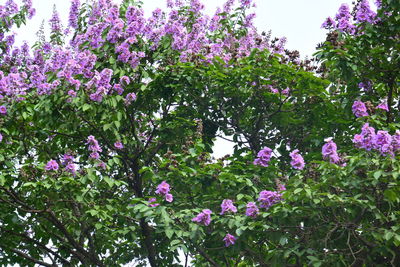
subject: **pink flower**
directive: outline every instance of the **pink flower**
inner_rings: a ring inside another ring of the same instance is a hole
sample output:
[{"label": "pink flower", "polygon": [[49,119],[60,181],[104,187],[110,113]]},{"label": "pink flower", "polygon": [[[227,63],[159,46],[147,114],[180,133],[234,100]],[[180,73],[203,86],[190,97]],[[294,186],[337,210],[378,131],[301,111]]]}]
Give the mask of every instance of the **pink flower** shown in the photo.
[{"label": "pink flower", "polygon": [[157,199],[155,198],[149,198],[148,202],[150,207],[156,207],[160,205],[159,203],[153,203],[157,201]]},{"label": "pink flower", "polygon": [[164,195],[168,194],[170,190],[170,186],[166,181],[162,181],[157,187],[156,194],[159,194]]},{"label": "pink flower", "polygon": [[232,235],[228,233],[223,240],[225,242],[225,246],[228,247],[235,244],[236,239],[237,238]]},{"label": "pink flower", "polygon": [[389,108],[386,100],[383,101],[375,108],[380,109],[387,111],[389,111]]},{"label": "pink flower", "polygon": [[119,150],[123,149],[124,148],[123,144],[119,141],[118,141],[114,143],[114,147]]},{"label": "pink flower", "polygon": [[196,222],[204,225],[207,226],[210,224],[211,220],[211,215],[212,211],[208,209],[204,209],[203,211],[199,213],[196,217],[191,220],[194,222]]},{"label": "pink flower", "polygon": [[168,193],[165,195],[165,200],[168,202],[172,202],[173,200],[173,195]]},{"label": "pink flower", "polygon": [[45,169],[45,170],[50,171],[52,170],[57,171],[59,167],[58,163],[54,160],[51,160],[46,164]]},{"label": "pink flower", "polygon": [[232,200],[228,199],[224,199],[221,205],[221,207],[222,211],[221,211],[220,215],[222,215],[226,212],[232,211],[230,212],[235,213],[237,212],[237,208],[234,205]]}]

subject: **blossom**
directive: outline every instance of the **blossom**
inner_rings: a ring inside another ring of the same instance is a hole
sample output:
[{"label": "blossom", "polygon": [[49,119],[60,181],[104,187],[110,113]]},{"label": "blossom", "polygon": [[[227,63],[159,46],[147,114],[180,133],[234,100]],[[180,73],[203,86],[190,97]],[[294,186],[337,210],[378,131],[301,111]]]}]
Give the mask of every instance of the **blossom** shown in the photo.
[{"label": "blossom", "polygon": [[375,134],[376,136],[375,130],[372,126],[371,128],[368,123],[365,123],[362,128],[361,134],[356,134],[353,139],[353,143],[359,148],[363,148],[369,151],[370,150],[374,148]]},{"label": "blossom", "polygon": [[261,202],[260,207],[268,209],[268,208],[282,200],[282,196],[280,193],[273,191],[263,190],[265,191],[261,191],[259,195],[258,201]]},{"label": "blossom", "polygon": [[2,142],[3,138],[2,134],[0,132],[0,142]]},{"label": "blossom", "polygon": [[389,111],[389,108],[386,100],[383,101],[375,108],[380,109],[387,111]]},{"label": "blossom", "polygon": [[157,201],[157,199],[153,197],[154,198],[149,198],[148,202],[150,207],[156,207],[160,205],[159,203],[153,203]]},{"label": "blossom", "polygon": [[248,204],[247,202],[246,208],[247,206],[246,211],[246,216],[253,217],[253,218],[257,217],[257,216],[259,212],[259,210],[255,202],[249,202]]},{"label": "blossom", "polygon": [[321,28],[329,29],[330,28],[335,26],[335,21],[330,17],[328,17],[323,23],[321,26]]},{"label": "blossom", "polygon": [[291,164],[293,168],[301,170],[304,168],[305,164],[303,157],[297,152],[299,152],[298,148],[290,153],[290,156],[292,159],[290,163]]},{"label": "blossom", "polygon": [[375,149],[377,149],[383,155],[389,154],[393,154],[392,150],[393,150],[391,145],[392,143],[392,137],[387,131],[379,130],[377,132],[373,141],[374,141]]},{"label": "blossom", "polygon": [[355,17],[357,21],[361,23],[364,22],[372,23],[375,21],[376,13],[371,10],[369,5],[369,1],[367,0],[363,0],[359,3],[358,8]]},{"label": "blossom", "polygon": [[3,105],[1,106],[0,107],[0,114],[4,115],[7,114],[7,108]]},{"label": "blossom", "polygon": [[325,140],[327,142],[323,145],[322,149],[322,153],[324,160],[329,159],[330,162],[334,164],[338,164],[341,160],[337,152],[337,145],[332,140],[332,138],[329,138]]},{"label": "blossom", "polygon": [[357,101],[359,100],[353,102],[352,109],[353,113],[356,117],[360,117],[367,116],[369,115],[367,111],[367,109],[365,105],[362,101]]},{"label": "blossom", "polygon": [[278,187],[278,192],[281,192],[286,190],[286,188],[284,184],[280,184],[279,182]]},{"label": "blossom", "polygon": [[52,170],[57,171],[59,167],[58,163],[54,160],[51,160],[46,164],[45,169],[45,170],[50,171]]},{"label": "blossom", "polygon": [[128,93],[125,98],[125,102],[127,106],[128,105],[132,103],[132,102],[136,100],[136,98],[137,98],[135,93]]},{"label": "blossom", "polygon": [[267,167],[270,160],[271,159],[272,149],[268,148],[269,147],[264,147],[263,149],[258,152],[257,157],[254,161],[253,165],[259,165],[265,167]]},{"label": "blossom", "polygon": [[80,0],[73,0],[71,3],[70,11],[69,16],[69,26],[75,29],[79,28],[78,27],[78,18],[79,14]]},{"label": "blossom", "polygon": [[164,195],[168,194],[170,190],[170,186],[166,181],[162,181],[157,187],[156,194],[159,194]]},{"label": "blossom", "polygon": [[168,193],[166,194],[165,195],[165,200],[168,202],[172,202],[173,200],[173,195]]},{"label": "blossom", "polygon": [[222,215],[226,212],[232,211],[231,212],[235,213],[237,212],[237,208],[234,205],[232,200],[228,199],[224,199],[221,205],[221,207],[222,211],[221,211],[220,215]]},{"label": "blossom", "polygon": [[234,244],[236,240],[236,237],[235,237],[232,235],[228,233],[223,240],[225,242],[225,246],[228,247],[231,245],[235,245]]},{"label": "blossom", "polygon": [[211,221],[211,217],[212,211],[208,209],[203,209],[196,217],[191,220],[194,222],[196,222],[204,225],[207,226],[209,225]]},{"label": "blossom", "polygon": [[114,147],[119,150],[123,149],[124,148],[123,144],[119,141],[118,141],[114,143]]}]

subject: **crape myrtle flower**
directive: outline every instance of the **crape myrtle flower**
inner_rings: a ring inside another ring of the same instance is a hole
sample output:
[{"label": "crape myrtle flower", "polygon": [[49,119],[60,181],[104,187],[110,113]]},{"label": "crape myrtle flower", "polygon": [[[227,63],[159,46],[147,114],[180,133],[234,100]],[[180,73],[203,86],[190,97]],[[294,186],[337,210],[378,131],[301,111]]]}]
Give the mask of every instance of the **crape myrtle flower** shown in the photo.
[{"label": "crape myrtle flower", "polygon": [[270,160],[271,159],[272,149],[268,148],[269,147],[264,147],[263,149],[258,152],[257,157],[254,161],[253,164],[255,165],[259,165],[265,167],[267,167]]},{"label": "crape myrtle flower", "polygon": [[5,115],[7,114],[7,108],[3,105],[1,106],[0,107],[0,114]]},{"label": "crape myrtle flower", "polygon": [[388,155],[386,154],[394,155],[393,152],[392,141],[392,137],[387,131],[379,130],[376,134],[374,139],[375,149],[377,149],[383,155]]},{"label": "crape myrtle flower", "polygon": [[160,205],[159,203],[153,203],[157,201],[157,199],[153,197],[151,198],[149,198],[148,203],[149,203],[148,206],[152,207],[156,207]]},{"label": "crape myrtle flower", "polygon": [[387,111],[389,111],[389,106],[388,108],[387,100],[383,100],[376,108],[377,109],[381,109]]},{"label": "crape myrtle flower", "polygon": [[157,187],[156,194],[159,194],[164,195],[168,194],[170,190],[170,186],[166,181],[162,181]]},{"label": "crape myrtle flower", "polygon": [[71,3],[70,11],[69,16],[69,26],[72,28],[77,29],[78,27],[78,20],[79,14],[80,0],[72,0]]},{"label": "crape myrtle flower", "polygon": [[260,206],[262,208],[268,209],[269,208],[273,205],[277,203],[282,200],[282,196],[279,192],[265,190],[260,192],[258,200],[261,203]]},{"label": "crape myrtle flower", "polygon": [[305,164],[303,157],[298,153],[299,151],[300,150],[296,149],[289,154],[292,159],[290,163],[294,169],[302,170],[304,168]]},{"label": "crape myrtle flower", "polygon": [[357,100],[353,102],[352,109],[353,114],[357,117],[369,116],[367,109],[365,105],[362,101]]},{"label": "crape myrtle flower", "polygon": [[122,143],[123,142],[118,141],[114,143],[114,147],[119,150],[123,149],[124,147]]},{"label": "crape myrtle flower", "polygon": [[235,213],[237,212],[237,208],[234,205],[232,200],[228,199],[224,199],[221,205],[221,210],[222,210],[220,214],[221,215],[222,215],[227,212],[232,211],[230,212]]},{"label": "crape myrtle flower", "polygon": [[328,138],[324,140],[327,142],[323,145],[322,150],[322,155],[325,160],[328,160],[329,158],[330,163],[336,164],[340,163],[341,160],[337,152],[337,145],[332,140],[332,138]]},{"label": "crape myrtle flower", "polygon": [[334,27],[336,23],[335,22],[331,17],[328,17],[323,23],[321,26],[321,28],[329,29]]},{"label": "crape myrtle flower", "polygon": [[54,160],[51,160],[46,164],[45,169],[45,170],[50,171],[52,170],[57,171],[59,167],[58,163]]},{"label": "crape myrtle flower", "polygon": [[249,202],[248,204],[247,202],[246,209],[246,216],[252,217],[253,218],[257,217],[258,213],[259,215],[259,210],[255,202]]},{"label": "crape myrtle flower", "polygon": [[369,2],[368,0],[363,0],[359,3],[358,8],[355,17],[357,21],[361,23],[363,22],[374,23],[375,21],[376,13],[370,9]]},{"label": "crape myrtle flower", "polygon": [[211,221],[211,217],[212,211],[208,209],[203,209],[203,211],[199,213],[196,217],[191,220],[194,222],[198,222],[196,223],[202,224],[206,226],[208,226],[209,225]]},{"label": "crape myrtle flower", "polygon": [[354,142],[355,146],[359,148],[363,148],[369,151],[374,148],[374,143],[376,132],[375,134],[375,130],[372,126],[371,128],[368,123],[365,123],[362,128],[361,134],[356,134],[353,139],[353,144]]},{"label": "crape myrtle flower", "polygon": [[232,235],[228,233],[223,240],[225,242],[225,246],[228,247],[235,244],[236,239],[237,238]]},{"label": "crape myrtle flower", "polygon": [[286,188],[284,184],[279,183],[278,186],[278,192],[281,192],[286,190]]},{"label": "crape myrtle flower", "polygon": [[3,138],[2,134],[0,132],[0,142],[2,142]]}]

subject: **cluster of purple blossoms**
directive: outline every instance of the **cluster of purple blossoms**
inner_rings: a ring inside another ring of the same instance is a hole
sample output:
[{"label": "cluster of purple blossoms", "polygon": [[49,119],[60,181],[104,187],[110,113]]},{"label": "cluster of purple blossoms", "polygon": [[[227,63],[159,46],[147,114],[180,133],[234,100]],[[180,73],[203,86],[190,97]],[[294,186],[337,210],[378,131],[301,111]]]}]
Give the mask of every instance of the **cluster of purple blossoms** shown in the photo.
[{"label": "cluster of purple blossoms", "polygon": [[128,93],[125,98],[125,104],[128,105],[129,105],[137,99],[135,98],[137,98],[135,93]]},{"label": "cluster of purple blossoms", "polygon": [[234,207],[233,201],[229,199],[224,199],[221,205],[221,211],[220,215],[222,215],[227,212],[237,213],[237,209],[235,205]]},{"label": "cluster of purple blossoms", "polygon": [[299,150],[297,149],[296,149],[289,154],[291,158],[292,159],[290,163],[293,168],[296,169],[300,170],[304,169],[305,165],[305,163],[303,157],[299,154]]},{"label": "cluster of purple blossoms", "polygon": [[272,151],[273,150],[267,147],[264,147],[263,149],[258,152],[257,157],[254,161],[253,164],[255,165],[259,165],[265,167],[269,166],[268,165],[268,163],[271,159]]},{"label": "cluster of purple blossoms", "polygon": [[102,150],[94,136],[90,135],[87,140],[87,144],[89,144],[89,151],[91,151],[90,158],[97,159],[101,158],[100,157],[99,152],[102,152]]},{"label": "cluster of purple blossoms", "polygon": [[368,151],[374,149],[378,151],[383,155],[389,155],[394,156],[394,153],[400,152],[400,132],[398,129],[392,137],[388,132],[383,130],[378,130],[376,133],[374,128],[370,127],[367,122],[362,128],[361,134],[356,134],[353,139],[353,143],[357,146],[356,147],[365,149]]},{"label": "cluster of purple blossoms", "polygon": [[51,19],[49,20],[51,28],[51,32],[54,33],[60,33],[61,31],[61,25],[59,15],[54,5],[53,13]]},{"label": "cluster of purple blossoms", "polygon": [[228,247],[231,245],[234,245],[236,240],[236,237],[228,233],[224,238],[223,241],[225,242],[225,246]]},{"label": "cluster of purple blossoms", "polygon": [[336,143],[332,141],[332,138],[328,138],[324,141],[326,141],[322,148],[322,154],[324,159],[327,160],[329,159],[330,163],[337,164],[338,164],[341,162],[341,158],[339,156],[337,152],[337,147]]},{"label": "cluster of purple blossoms", "polygon": [[329,29],[334,28],[336,24],[334,20],[330,17],[328,17],[323,23],[321,26],[321,28]]},{"label": "cluster of purple blossoms", "polygon": [[205,209],[196,216],[196,217],[191,220],[194,222],[198,222],[196,223],[202,224],[206,226],[208,226],[211,222],[211,217],[212,211],[208,209]]},{"label": "cluster of purple blossoms", "polygon": [[364,22],[371,23],[371,24],[375,22],[376,14],[375,12],[370,9],[369,2],[368,0],[362,0],[359,4],[357,8],[357,11],[355,17],[357,21],[361,23]]},{"label": "cluster of purple blossoms", "polygon": [[76,167],[74,163],[74,157],[72,155],[68,154],[64,154],[62,158],[62,163],[65,167],[65,170],[69,172],[74,175],[76,172]]},{"label": "cluster of purple blossoms", "polygon": [[363,101],[355,100],[352,106],[352,110],[353,114],[357,117],[369,116],[365,103],[361,102]]},{"label": "cluster of purple blossoms", "polygon": [[72,0],[70,9],[69,18],[69,26],[75,29],[79,28],[78,27],[78,20],[79,14],[80,0]]},{"label": "cluster of purple blossoms", "polygon": [[367,92],[368,90],[369,92],[372,88],[372,82],[368,80],[364,82],[360,82],[358,85],[359,88],[362,89]]},{"label": "cluster of purple blossoms", "polygon": [[349,6],[346,4],[342,4],[339,9],[338,12],[335,17],[336,21],[338,22],[336,28],[344,32],[346,32],[352,34],[355,32],[355,26],[350,22],[351,18],[351,15]]},{"label": "cluster of purple blossoms", "polygon": [[261,203],[260,206],[262,208],[268,209],[269,208],[273,205],[281,201],[282,199],[282,195],[279,193],[275,191],[271,191],[265,190],[260,192],[258,200]]},{"label": "cluster of purple blossoms", "polygon": [[247,202],[246,209],[246,216],[252,217],[253,218],[257,217],[258,213],[259,215],[259,210],[255,202],[249,202],[248,204]]},{"label": "cluster of purple blossoms", "polygon": [[173,195],[169,193],[170,189],[170,185],[165,181],[162,181],[157,187],[156,194],[163,195],[164,195],[166,201],[168,202],[172,202],[173,200]]},{"label": "cluster of purple blossoms", "polygon": [[51,160],[46,164],[45,169],[45,170],[50,171],[55,170],[53,171],[57,171],[59,167],[58,163],[56,162],[58,161],[52,160]]}]

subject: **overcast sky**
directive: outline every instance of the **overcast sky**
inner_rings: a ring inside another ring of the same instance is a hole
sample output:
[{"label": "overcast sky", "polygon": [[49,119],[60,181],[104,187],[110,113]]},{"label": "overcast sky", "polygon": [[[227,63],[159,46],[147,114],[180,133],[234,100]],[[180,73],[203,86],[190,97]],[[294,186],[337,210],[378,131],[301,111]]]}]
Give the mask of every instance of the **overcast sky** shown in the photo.
[{"label": "overcast sky", "polygon": [[[326,17],[335,15],[339,7],[342,3],[346,3],[350,4],[352,0],[255,0],[256,6],[255,11],[257,15],[255,21],[255,25],[260,32],[272,30],[272,37],[287,37],[287,48],[299,50],[302,56],[310,56],[314,53],[316,45],[324,40],[326,31],[320,28]],[[35,17],[28,21],[27,25],[18,30],[17,42],[21,44],[23,40],[27,40],[31,44],[37,40],[36,34],[42,21],[45,20],[45,27],[48,33],[48,21],[50,18],[55,4],[65,27],[67,24],[70,4],[70,0],[32,0],[33,4],[37,11]],[[154,9],[158,8],[165,9],[166,5],[166,0],[143,0],[145,13],[148,17]],[[219,138],[216,144],[216,150],[213,156],[220,157],[232,152],[232,144]],[[210,15],[214,14],[217,7],[221,7],[226,0],[203,0],[206,13]],[[0,4],[4,4],[7,0],[0,0]]]}]

